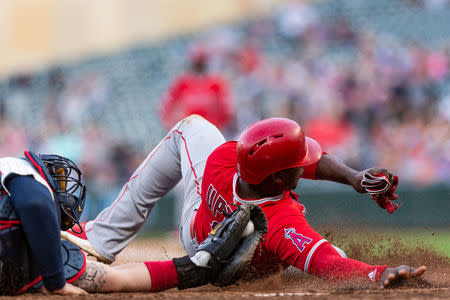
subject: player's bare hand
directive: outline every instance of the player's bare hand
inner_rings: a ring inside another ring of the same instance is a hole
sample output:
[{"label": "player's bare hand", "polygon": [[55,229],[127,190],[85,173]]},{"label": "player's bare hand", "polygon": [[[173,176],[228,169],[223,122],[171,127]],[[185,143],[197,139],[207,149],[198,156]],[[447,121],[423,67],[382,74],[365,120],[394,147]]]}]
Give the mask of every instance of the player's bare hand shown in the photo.
[{"label": "player's bare hand", "polygon": [[87,292],[80,288],[73,285],[69,283],[67,283],[60,289],[49,291],[44,287],[41,288],[40,292],[47,295],[81,295],[88,294]]},{"label": "player's bare hand", "polygon": [[406,280],[413,278],[418,277],[425,273],[427,267],[423,266],[416,268],[411,267],[404,265],[396,267],[390,267],[386,268],[380,277],[380,288],[394,287],[398,286]]}]

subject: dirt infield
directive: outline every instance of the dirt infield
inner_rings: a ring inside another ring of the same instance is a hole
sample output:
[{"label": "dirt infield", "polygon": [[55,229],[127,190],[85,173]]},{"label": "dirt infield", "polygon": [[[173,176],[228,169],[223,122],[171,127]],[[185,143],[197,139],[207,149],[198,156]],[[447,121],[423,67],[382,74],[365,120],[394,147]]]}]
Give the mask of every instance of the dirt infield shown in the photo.
[{"label": "dirt infield", "polygon": [[[421,279],[409,282],[400,288],[381,290],[369,283],[347,282],[330,282],[302,273],[295,269],[289,269],[283,272],[264,279],[250,282],[244,282],[225,288],[210,286],[182,291],[175,289],[155,294],[145,293],[93,294],[81,297],[89,299],[146,299],[150,298],[159,299],[231,299],[266,298],[289,299],[296,298],[329,299],[376,299],[380,298],[389,299],[450,299],[450,257],[435,252],[424,245],[418,245],[413,248],[398,241],[386,240],[379,236],[369,234],[363,239],[354,240],[343,235],[329,232],[322,232],[329,241],[343,248],[349,257],[355,258],[374,264],[385,264],[394,265],[407,264],[417,266],[426,265],[428,269]],[[140,239],[135,241],[120,254],[115,264],[151,260],[163,260],[184,254],[176,237],[164,239]],[[29,294],[16,297],[14,299],[65,299],[70,297],[34,295]],[[0,299],[13,299],[9,297],[0,297]],[[374,240],[379,242],[374,246]]]}]

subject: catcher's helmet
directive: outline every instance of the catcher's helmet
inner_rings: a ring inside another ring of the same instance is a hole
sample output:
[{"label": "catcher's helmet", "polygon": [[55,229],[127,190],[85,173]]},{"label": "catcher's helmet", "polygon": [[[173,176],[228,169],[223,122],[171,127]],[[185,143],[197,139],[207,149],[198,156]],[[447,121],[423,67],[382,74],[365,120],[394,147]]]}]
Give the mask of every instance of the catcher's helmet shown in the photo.
[{"label": "catcher's helmet", "polygon": [[62,230],[66,230],[78,223],[84,208],[86,190],[84,185],[81,181],[81,172],[75,163],[69,159],[58,155],[48,154],[40,154],[39,156],[29,151],[25,151],[25,155],[30,161],[34,165],[49,184],[53,191],[58,216],[60,219],[60,225]]},{"label": "catcher's helmet", "polygon": [[269,118],[255,123],[246,128],[240,136],[237,147],[237,168],[239,176],[246,182],[252,184],[257,184],[262,182],[266,177],[275,172],[285,169],[313,164],[320,159],[322,152],[320,145],[314,140],[305,136],[300,126],[295,122],[291,120],[283,118]]}]

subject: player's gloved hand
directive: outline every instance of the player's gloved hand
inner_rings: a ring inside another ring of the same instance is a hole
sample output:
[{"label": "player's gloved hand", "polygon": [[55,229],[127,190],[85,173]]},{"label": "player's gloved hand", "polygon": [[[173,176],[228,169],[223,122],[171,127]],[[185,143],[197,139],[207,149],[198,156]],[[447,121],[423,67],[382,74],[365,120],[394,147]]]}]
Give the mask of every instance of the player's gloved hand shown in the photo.
[{"label": "player's gloved hand", "polygon": [[395,192],[398,185],[398,176],[393,174],[389,172],[385,169],[368,169],[363,172],[361,182],[361,186],[369,193],[371,197],[381,208],[385,209],[392,214],[399,206],[391,201],[398,199],[398,195]]}]

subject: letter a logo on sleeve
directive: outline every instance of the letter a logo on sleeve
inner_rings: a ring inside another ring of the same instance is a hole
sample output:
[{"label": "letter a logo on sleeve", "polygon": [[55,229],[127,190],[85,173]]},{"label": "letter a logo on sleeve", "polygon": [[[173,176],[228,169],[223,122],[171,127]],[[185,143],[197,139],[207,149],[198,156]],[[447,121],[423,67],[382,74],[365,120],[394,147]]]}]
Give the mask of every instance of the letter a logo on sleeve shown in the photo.
[{"label": "letter a logo on sleeve", "polygon": [[285,238],[287,239],[291,239],[291,240],[293,243],[299,250],[301,252],[305,249],[306,245],[310,243],[313,240],[309,238],[300,234],[296,233],[294,228],[290,228],[288,229],[284,229],[285,233]]}]

